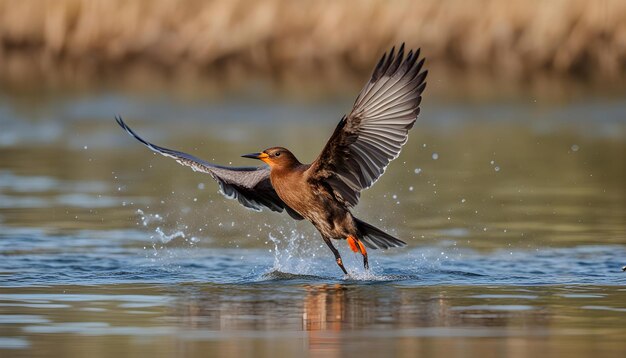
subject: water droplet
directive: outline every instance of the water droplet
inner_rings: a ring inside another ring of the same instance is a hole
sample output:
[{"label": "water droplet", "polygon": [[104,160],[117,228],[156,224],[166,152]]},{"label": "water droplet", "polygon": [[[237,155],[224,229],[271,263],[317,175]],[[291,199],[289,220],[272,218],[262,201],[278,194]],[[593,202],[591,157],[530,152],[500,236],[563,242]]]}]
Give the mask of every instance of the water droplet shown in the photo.
[{"label": "water droplet", "polygon": [[415,168],[414,171],[415,174],[417,174],[421,173],[422,169],[420,168]]},{"label": "water droplet", "polygon": [[195,202],[197,202],[198,199],[194,197],[193,200]]},{"label": "water droplet", "polygon": [[397,199],[397,195],[395,194],[393,194],[392,197],[393,199]]},{"label": "water droplet", "polygon": [[462,200],[461,198],[461,203],[465,203],[466,201],[467,200],[463,198]]},{"label": "water droplet", "polygon": [[494,165],[495,163],[494,159],[493,161],[492,159],[490,162],[491,165]]},{"label": "water droplet", "polygon": [[203,183],[199,183],[197,186],[198,189],[203,190],[205,188],[205,184]]},{"label": "water droplet", "polygon": [[413,191],[414,189],[413,185],[412,187],[411,185],[409,188],[409,191]]},{"label": "water droplet", "polygon": [[493,169],[497,172],[499,172],[500,171],[500,167],[498,166],[497,166]]},{"label": "water droplet", "polygon": [[578,145],[574,144],[569,148],[574,152],[576,152],[581,148]]},{"label": "water droplet", "polygon": [[88,146],[86,145],[82,148],[86,150],[88,149]]},{"label": "water droplet", "polygon": [[435,160],[437,160],[439,157],[438,153],[433,153],[432,155],[432,159]]}]

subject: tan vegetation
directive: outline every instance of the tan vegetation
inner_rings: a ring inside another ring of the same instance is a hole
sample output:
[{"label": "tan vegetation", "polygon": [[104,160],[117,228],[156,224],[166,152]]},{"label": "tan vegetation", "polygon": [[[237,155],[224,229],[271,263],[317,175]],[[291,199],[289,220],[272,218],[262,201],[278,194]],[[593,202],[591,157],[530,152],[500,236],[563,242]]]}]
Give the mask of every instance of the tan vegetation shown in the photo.
[{"label": "tan vegetation", "polygon": [[107,66],[140,61],[168,68],[184,66],[208,68],[224,66],[251,67],[258,71],[278,72],[288,68],[302,71],[339,64],[361,71],[369,70],[374,58],[393,44],[405,42],[412,47],[421,47],[432,63],[447,64],[459,69],[477,68],[521,79],[537,73],[552,73],[609,79],[621,78],[626,68],[626,1],[620,0],[543,0],[511,1],[489,0],[461,1],[452,0],[392,1],[377,0],[357,1],[269,0],[265,1],[135,0],[0,0],[0,59],[4,72],[24,67],[24,55],[31,59],[25,67],[45,67],[54,62]]}]

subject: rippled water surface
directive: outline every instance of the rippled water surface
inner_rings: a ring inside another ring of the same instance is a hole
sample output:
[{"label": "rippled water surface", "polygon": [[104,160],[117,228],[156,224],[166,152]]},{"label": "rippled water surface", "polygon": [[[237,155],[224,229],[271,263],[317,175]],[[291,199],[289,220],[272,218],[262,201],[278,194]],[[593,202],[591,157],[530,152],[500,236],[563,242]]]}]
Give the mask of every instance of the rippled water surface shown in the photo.
[{"label": "rippled water surface", "polygon": [[626,101],[583,97],[545,103],[522,95],[514,101],[466,101],[425,97],[423,112],[403,152],[374,187],[365,192],[354,214],[409,242],[407,248],[370,252],[371,271],[367,272],[343,242],[337,243],[350,274],[344,278],[316,231],[306,222],[293,223],[285,214],[249,211],[221,196],[211,178],[182,167],[170,159],[155,155],[120,131],[112,117],[122,113],[129,124],[150,141],[223,164],[250,165],[240,155],[275,145],[289,146],[302,161],[313,160],[343,112],[350,108],[351,95],[328,98],[258,97],[238,94],[226,98],[115,91],[54,94],[4,92],[0,96],[0,355],[4,357],[56,355],[62,357],[138,355],[239,356],[328,355],[417,356],[620,356],[626,352],[626,249]]}]

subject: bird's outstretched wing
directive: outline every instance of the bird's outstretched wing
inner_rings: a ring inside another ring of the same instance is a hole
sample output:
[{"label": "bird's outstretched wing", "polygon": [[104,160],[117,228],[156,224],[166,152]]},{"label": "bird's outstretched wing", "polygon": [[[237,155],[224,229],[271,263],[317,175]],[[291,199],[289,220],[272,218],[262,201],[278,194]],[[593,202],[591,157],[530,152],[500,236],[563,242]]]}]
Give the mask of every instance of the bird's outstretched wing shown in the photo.
[{"label": "bird's outstretched wing", "polygon": [[425,89],[427,72],[422,70],[424,59],[418,61],[420,50],[415,51],[411,50],[405,58],[403,43],[396,56],[393,47],[388,56],[384,54],[375,68],[371,78],[359,94],[350,113],[342,118],[331,137],[318,157],[309,168],[309,180],[327,183],[332,189],[334,196],[350,207],[358,203],[360,192],[374,184],[383,173],[388,164],[399,155],[401,148],[407,141],[409,129],[413,126],[419,113],[422,93]]},{"label": "bird's outstretched wing", "polygon": [[285,209],[293,219],[299,220],[303,219],[300,215],[284,203],[278,196],[271,183],[269,176],[270,172],[268,166],[254,167],[226,167],[213,164],[195,157],[189,154],[169,149],[155,145],[143,139],[137,134],[123,121],[121,117],[117,115],[116,121],[125,131],[156,153],[175,159],[179,164],[191,167],[193,170],[209,174],[218,184],[223,195],[231,199],[236,199],[246,207],[258,211],[265,207],[273,211],[281,212]]}]

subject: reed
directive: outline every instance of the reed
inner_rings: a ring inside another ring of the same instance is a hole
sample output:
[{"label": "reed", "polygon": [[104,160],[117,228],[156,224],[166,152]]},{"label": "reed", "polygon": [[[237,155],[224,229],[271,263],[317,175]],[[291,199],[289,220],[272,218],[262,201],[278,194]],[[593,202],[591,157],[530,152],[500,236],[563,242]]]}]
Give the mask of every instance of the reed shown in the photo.
[{"label": "reed", "polygon": [[0,0],[0,61],[19,67],[13,58],[34,57],[34,66],[46,66],[49,62],[82,63],[109,66],[138,61],[147,62],[168,68],[187,66],[204,68],[237,65],[271,73],[287,68],[306,72],[318,67],[347,66],[357,71],[368,71],[373,60],[393,44],[405,42],[412,47],[421,47],[431,62],[442,63],[460,69],[482,69],[520,79],[540,73],[551,73],[608,79],[623,78],[626,67],[626,0],[537,0],[515,1],[485,0],[463,1],[449,0],[393,1],[375,0],[357,1],[269,0],[265,1],[135,0]]}]

